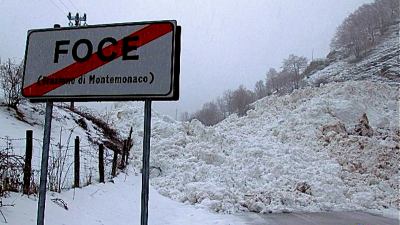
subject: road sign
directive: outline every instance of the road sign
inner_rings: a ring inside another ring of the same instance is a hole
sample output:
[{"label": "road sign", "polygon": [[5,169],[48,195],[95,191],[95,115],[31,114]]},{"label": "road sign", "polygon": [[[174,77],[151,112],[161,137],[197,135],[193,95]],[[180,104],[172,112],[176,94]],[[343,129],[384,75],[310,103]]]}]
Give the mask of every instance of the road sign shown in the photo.
[{"label": "road sign", "polygon": [[72,100],[76,101],[103,100],[178,100],[179,93],[180,28],[175,21],[160,21],[99,25],[73,28],[45,29],[29,30],[25,55],[24,73],[22,95],[34,101],[57,101]]}]

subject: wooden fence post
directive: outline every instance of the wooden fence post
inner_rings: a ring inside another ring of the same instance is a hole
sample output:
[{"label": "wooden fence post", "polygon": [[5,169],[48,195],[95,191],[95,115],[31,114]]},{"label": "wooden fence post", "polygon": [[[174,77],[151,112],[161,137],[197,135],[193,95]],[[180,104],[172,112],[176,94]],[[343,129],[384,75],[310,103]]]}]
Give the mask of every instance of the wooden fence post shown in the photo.
[{"label": "wooden fence post", "polygon": [[104,146],[105,145],[101,144],[99,146],[99,166],[98,164],[99,172],[99,182],[105,183],[104,182]]},{"label": "wooden fence post", "polygon": [[125,140],[124,143],[125,148],[124,149],[124,157],[123,157],[125,168],[127,166],[126,161],[128,160],[126,160],[128,152],[128,140]]},{"label": "wooden fence post", "polygon": [[129,144],[127,140],[126,154],[125,159],[125,165],[127,166],[128,165],[129,151],[130,148],[129,147],[128,148]]},{"label": "wooden fence post", "polygon": [[124,140],[123,145],[122,153],[122,157],[121,161],[120,168],[123,169],[125,168],[125,164],[126,150],[126,140]]},{"label": "wooden fence post", "polygon": [[23,187],[23,194],[25,194],[29,195],[30,194],[30,190],[31,170],[32,155],[33,149],[33,131],[31,130],[27,130],[26,133],[26,146],[25,163],[24,168]]},{"label": "wooden fence post", "polygon": [[131,126],[129,134],[127,141],[126,148],[126,152],[127,150],[126,155],[125,164],[128,165],[128,160],[130,152],[130,150],[132,147],[133,146],[132,141],[132,135],[133,129]]},{"label": "wooden fence post", "polygon": [[128,141],[131,141],[132,137],[133,128],[131,126],[128,138]]},{"label": "wooden fence post", "polygon": [[79,188],[80,184],[80,163],[79,150],[80,152],[79,145],[79,136],[76,136],[75,141],[74,161],[74,187],[75,187]]},{"label": "wooden fence post", "polygon": [[114,151],[114,154],[112,164],[112,170],[111,174],[113,178],[114,177],[116,176],[116,172],[117,166],[118,155],[117,151]]}]

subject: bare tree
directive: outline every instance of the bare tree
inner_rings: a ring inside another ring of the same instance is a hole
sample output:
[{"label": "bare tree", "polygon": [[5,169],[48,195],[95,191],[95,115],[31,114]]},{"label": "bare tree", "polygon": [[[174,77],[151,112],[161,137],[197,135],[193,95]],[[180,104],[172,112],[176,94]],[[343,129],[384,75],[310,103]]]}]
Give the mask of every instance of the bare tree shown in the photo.
[{"label": "bare tree", "polygon": [[270,68],[266,75],[266,82],[265,87],[266,85],[266,90],[267,94],[270,94],[278,91],[279,87],[277,80],[279,73],[274,68]]},{"label": "bare tree", "polygon": [[223,120],[223,115],[219,110],[217,104],[213,102],[208,102],[203,105],[202,109],[198,110],[200,111],[195,112],[192,118],[197,119],[207,126],[211,126],[214,125]]},{"label": "bare tree", "polygon": [[399,18],[400,12],[400,2],[397,0],[376,0],[373,4],[378,12],[379,20],[379,27],[382,33],[385,31],[385,27],[393,23]]},{"label": "bare tree", "polygon": [[224,118],[225,118],[234,113],[233,102],[233,92],[230,90],[228,90],[224,92],[222,97],[217,99],[216,103],[217,103],[219,109],[223,114]]},{"label": "bare tree", "polygon": [[351,53],[357,58],[359,58],[365,54],[369,48],[375,45],[378,37],[382,36],[387,29],[388,26],[394,23],[398,20],[400,12],[400,4],[398,0],[377,0],[370,4],[365,4],[361,6],[355,11],[349,15],[337,29],[336,33],[331,42],[331,46],[332,50],[344,50],[345,53]]},{"label": "bare tree", "polygon": [[303,78],[304,71],[307,66],[307,58],[300,56],[296,56],[292,54],[288,58],[283,60],[282,71],[278,72],[273,68],[269,69],[266,76],[266,82],[265,87],[266,91],[266,95],[274,93],[282,94],[291,92],[295,89],[300,88],[300,83]]},{"label": "bare tree", "polygon": [[362,20],[360,16],[362,11],[358,10],[349,15],[337,29],[337,31],[331,43],[331,48],[340,50],[344,50],[346,54],[351,53],[358,58],[360,57],[363,49],[364,49],[366,33],[363,29],[362,24],[366,22]]},{"label": "bare tree", "polygon": [[287,70],[282,70],[277,78],[277,82],[279,86],[279,93],[281,94],[288,93],[292,92],[295,88],[295,81],[297,77],[291,72]]},{"label": "bare tree", "polygon": [[0,65],[0,83],[4,93],[5,102],[8,106],[13,108],[16,109],[22,98],[21,94],[20,93],[22,82],[22,64],[17,64],[10,59],[8,59],[5,63],[1,64]]},{"label": "bare tree", "polygon": [[192,115],[190,119],[197,119],[205,125],[209,126],[214,125],[221,121],[231,114],[236,113],[240,116],[244,116],[249,108],[250,104],[256,99],[255,95],[252,91],[248,90],[243,86],[241,85],[237,90],[233,91],[228,90],[224,93],[223,97],[217,98],[217,102],[209,102],[204,104],[201,109],[197,111]]},{"label": "bare tree", "polygon": [[266,96],[267,95],[266,91],[266,87],[263,81],[264,80],[260,80],[258,81],[257,81],[255,85],[254,92],[256,96],[257,99],[260,99]]},{"label": "bare tree", "polygon": [[224,98],[222,97],[217,97],[216,102],[218,108],[222,115],[224,119],[230,115],[228,111],[227,103],[226,102]]},{"label": "bare tree", "polygon": [[190,116],[188,112],[184,111],[186,112],[181,113],[180,118],[181,121],[189,121],[190,120]]},{"label": "bare tree", "polygon": [[290,54],[288,58],[283,60],[283,63],[282,70],[286,72],[289,76],[289,82],[292,83],[292,89],[298,89],[299,87],[299,83],[303,77],[301,76],[306,67],[308,62],[306,58],[302,56],[298,56],[291,54]]},{"label": "bare tree", "polygon": [[254,93],[249,90],[247,90],[242,84],[238,89],[233,92],[232,105],[234,110],[238,115],[239,116],[244,116],[249,108],[249,105],[255,100]]}]

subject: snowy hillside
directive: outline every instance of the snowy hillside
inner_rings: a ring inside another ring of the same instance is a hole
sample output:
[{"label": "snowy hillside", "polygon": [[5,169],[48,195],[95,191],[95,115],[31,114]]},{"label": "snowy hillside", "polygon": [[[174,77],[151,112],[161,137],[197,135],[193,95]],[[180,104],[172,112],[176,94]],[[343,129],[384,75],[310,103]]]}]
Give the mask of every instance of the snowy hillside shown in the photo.
[{"label": "snowy hillside", "polygon": [[308,80],[309,83],[315,83],[336,81],[355,80],[363,80],[367,79],[371,80],[400,83],[400,52],[399,35],[400,25],[398,22],[397,24],[390,26],[387,32],[387,35],[383,37],[379,44],[375,47],[363,58],[357,62],[351,62],[355,59],[351,57],[343,59],[340,59],[341,55],[333,56],[333,60],[327,67],[312,74]]},{"label": "snowy hillside", "polygon": [[[307,88],[282,97],[273,96],[265,98],[255,103],[255,109],[242,118],[232,116],[214,127],[204,127],[198,120],[187,123],[176,122],[167,117],[153,113],[151,163],[153,167],[151,183],[162,194],[178,201],[204,205],[218,212],[252,211],[257,212],[359,210],[395,215],[399,207],[398,179],[399,173],[397,166],[399,161],[398,98],[399,87],[378,82],[364,81],[350,81],[339,83],[333,83],[317,88]],[[110,118],[116,126],[123,130],[133,124],[137,133],[132,161],[139,171],[141,163],[142,109],[141,105],[119,103],[111,113]],[[368,116],[369,121],[374,133],[371,137],[360,135],[353,131],[364,113]]]},{"label": "snowy hillside", "polygon": [[[102,130],[92,122],[75,113],[74,113],[57,103],[54,107],[53,112],[52,129],[50,150],[49,167],[50,174],[48,184],[52,190],[67,189],[72,187],[73,183],[73,174],[74,140],[77,135],[80,139],[81,165],[80,169],[81,173],[80,184],[85,185],[93,182],[97,182],[99,176],[97,167],[98,159],[98,145],[107,139]],[[39,186],[40,167],[41,155],[43,143],[44,109],[44,104],[33,104],[25,102],[19,106],[19,111],[17,114],[14,109],[9,109],[4,106],[0,106],[0,122],[1,126],[0,135],[0,146],[2,151],[8,151],[8,154],[25,155],[25,145],[26,139],[25,134],[26,130],[33,130],[33,151],[32,166],[35,184]],[[109,175],[111,170],[112,151],[107,148],[106,155],[106,174]]]}]

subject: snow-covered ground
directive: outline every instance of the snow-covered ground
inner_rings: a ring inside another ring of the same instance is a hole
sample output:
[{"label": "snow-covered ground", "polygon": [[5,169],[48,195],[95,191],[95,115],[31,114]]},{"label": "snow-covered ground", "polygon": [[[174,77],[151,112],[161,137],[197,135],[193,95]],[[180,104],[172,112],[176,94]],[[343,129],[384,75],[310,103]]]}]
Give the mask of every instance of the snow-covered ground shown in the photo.
[{"label": "snow-covered ground", "polygon": [[[317,88],[306,88],[285,96],[274,96],[265,98],[255,103],[255,109],[248,112],[247,116],[240,118],[234,115],[213,127],[206,127],[197,121],[181,123],[153,112],[151,162],[153,169],[151,184],[163,195],[182,202],[206,206],[217,212],[251,211],[264,213],[269,212],[302,211],[331,211],[362,210],[397,217],[399,207],[399,142],[398,100],[399,86],[379,82],[363,81],[349,81],[338,83],[333,83]],[[136,134],[132,163],[138,170],[141,166],[141,147],[143,116],[142,105],[137,103],[118,103],[108,115],[118,129],[127,130],[132,125]],[[358,135],[352,132],[364,112],[367,116],[375,134],[371,137]],[[335,129],[339,126],[345,129]]]},{"label": "snow-covered ground", "polygon": [[[49,193],[47,197],[45,217],[45,223],[52,225],[115,225],[140,224],[140,200],[141,180],[139,176],[135,175],[131,170],[129,174],[121,174],[114,179],[114,183],[99,184],[95,184],[82,188],[73,189],[60,193]],[[208,210],[176,202],[160,195],[155,190],[151,189],[149,203],[149,224],[154,225],[175,225],[180,224],[203,225],[245,225],[247,222],[238,217],[230,215],[221,215],[209,212]],[[36,224],[37,202],[37,198],[32,196],[28,198],[17,193],[12,193],[10,197],[3,199],[3,204],[12,204],[16,206],[5,206],[0,208],[4,214],[8,223],[5,223],[4,219],[0,216],[0,224],[16,225],[31,224]],[[55,199],[60,199],[64,201],[68,209],[65,209],[61,201],[51,201]]]}]

